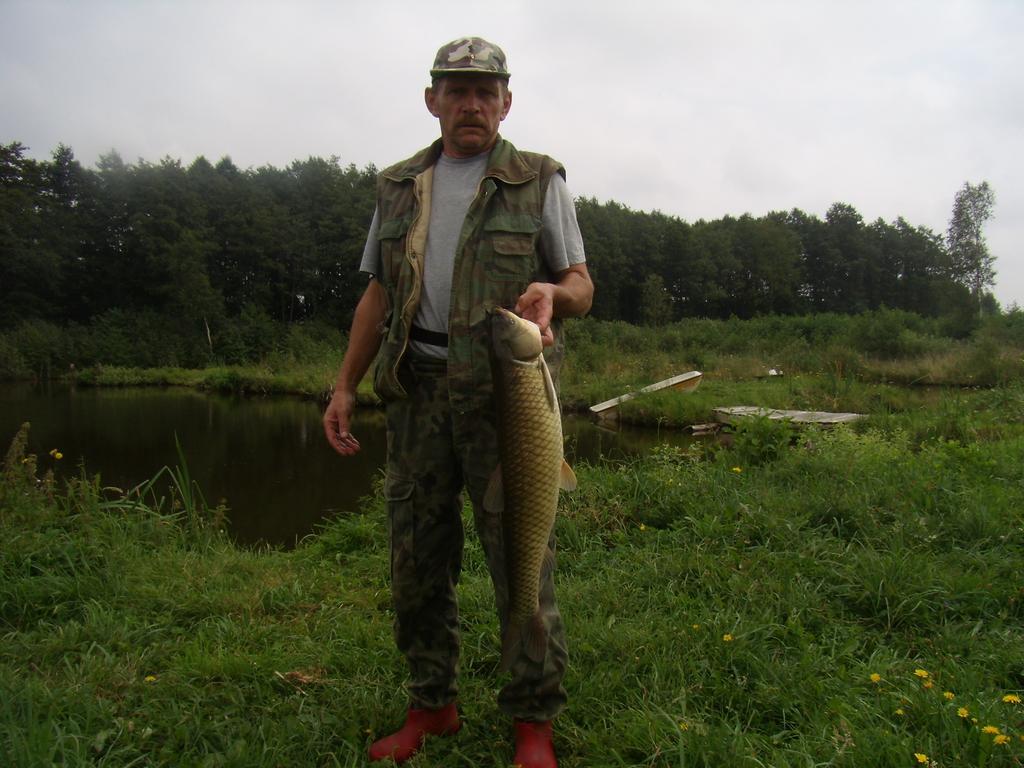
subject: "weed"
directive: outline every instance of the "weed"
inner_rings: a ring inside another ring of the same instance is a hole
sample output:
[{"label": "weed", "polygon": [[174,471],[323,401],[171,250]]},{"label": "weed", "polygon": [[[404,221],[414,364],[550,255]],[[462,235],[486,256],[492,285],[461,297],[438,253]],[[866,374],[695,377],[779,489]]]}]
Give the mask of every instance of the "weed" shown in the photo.
[{"label": "weed", "polygon": [[791,421],[784,419],[772,419],[766,416],[754,416],[740,420],[734,425],[731,447],[726,456],[726,460],[738,466],[761,466],[778,458],[783,451],[788,449],[795,437],[796,431]]}]

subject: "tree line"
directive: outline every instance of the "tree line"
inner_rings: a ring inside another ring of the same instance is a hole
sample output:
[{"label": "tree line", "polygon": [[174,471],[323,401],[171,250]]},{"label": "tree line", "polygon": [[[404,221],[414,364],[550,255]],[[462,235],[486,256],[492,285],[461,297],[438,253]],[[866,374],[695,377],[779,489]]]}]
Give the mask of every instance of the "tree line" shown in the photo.
[{"label": "tree line", "polygon": [[[0,331],[27,323],[116,328],[126,344],[157,327],[162,338],[187,339],[173,357],[180,363],[258,358],[262,338],[274,324],[316,323],[346,330],[366,280],[356,272],[373,209],[376,168],[344,165],[335,157],[298,160],[283,168],[239,169],[227,156],[214,164],[199,156],[187,166],[175,159],[126,163],[114,151],[102,157],[93,169],[82,167],[69,147],[60,145],[47,160],[31,159],[21,143],[0,145]],[[985,274],[938,234],[903,220],[866,222],[852,206],[836,202],[822,218],[797,210],[690,223],[662,213],[634,211],[619,203],[580,198],[576,207],[596,288],[593,316],[655,326],[689,317],[744,318],[767,314],[856,313],[885,306],[925,315],[955,318],[967,331],[980,303],[996,307],[984,288],[991,283],[991,258]],[[978,238],[965,237],[966,247],[978,248]]]},{"label": "tree line", "polygon": [[829,208],[823,220],[798,209],[756,217],[745,215],[691,223],[657,212],[639,213],[617,203],[584,198],[577,201],[577,210],[597,291],[593,312],[596,317],[656,325],[689,317],[746,318],[770,314],[797,315],[824,313],[855,314],[884,307],[931,317],[947,317],[965,333],[981,308],[990,312],[998,309],[993,297],[985,290],[993,281],[992,261],[978,227],[979,217],[963,216],[964,229],[969,221],[972,235],[960,236],[961,227],[951,222],[951,244],[926,227],[912,225],[901,217],[890,224],[880,219],[868,224],[854,207],[838,201]]}]

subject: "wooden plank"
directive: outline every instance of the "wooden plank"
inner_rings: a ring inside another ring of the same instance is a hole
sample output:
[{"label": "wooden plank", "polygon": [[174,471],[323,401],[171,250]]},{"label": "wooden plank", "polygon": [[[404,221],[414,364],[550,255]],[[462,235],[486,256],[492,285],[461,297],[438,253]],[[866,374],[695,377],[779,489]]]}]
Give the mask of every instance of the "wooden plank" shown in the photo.
[{"label": "wooden plank", "polygon": [[650,385],[634,392],[627,393],[618,397],[591,406],[589,410],[596,415],[607,415],[612,412],[621,404],[644,394],[655,392],[663,389],[672,388],[682,392],[692,391],[698,387],[702,378],[702,373],[698,371],[690,371]]},{"label": "wooden plank", "polygon": [[762,416],[774,420],[788,420],[798,424],[814,423],[829,426],[841,423],[848,423],[863,418],[864,414],[771,409],[753,406],[735,406],[714,408],[714,415],[717,421],[724,423],[731,424],[740,419],[758,416]]},{"label": "wooden plank", "polygon": [[689,427],[691,434],[699,436],[715,434],[722,430],[723,424],[719,422],[711,422],[713,423],[695,424]]}]

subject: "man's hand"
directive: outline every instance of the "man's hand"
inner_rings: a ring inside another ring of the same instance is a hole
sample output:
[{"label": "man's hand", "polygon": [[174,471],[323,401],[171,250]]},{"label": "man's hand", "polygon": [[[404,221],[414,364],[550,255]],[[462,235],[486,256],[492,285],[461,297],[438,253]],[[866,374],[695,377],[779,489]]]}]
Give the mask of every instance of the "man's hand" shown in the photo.
[{"label": "man's hand", "polygon": [[343,456],[353,455],[360,450],[360,443],[349,431],[356,400],[356,390],[378,350],[382,337],[378,329],[385,317],[386,299],[383,287],[376,279],[371,279],[355,311],[347,349],[336,382],[332,398],[323,416],[323,424],[326,437],[332,448]]},{"label": "man's hand", "polygon": [[360,449],[359,441],[349,432],[352,414],[355,406],[355,393],[339,390],[334,393],[323,417],[323,422],[326,438],[335,451],[344,456],[349,456],[357,453]]},{"label": "man's hand", "polygon": [[536,323],[540,328],[544,346],[553,346],[554,338],[550,326],[553,317],[579,317],[585,315],[590,309],[594,289],[586,265],[583,263],[572,266],[556,274],[554,283],[538,282],[530,283],[517,302],[514,311],[521,316]]},{"label": "man's hand", "polygon": [[536,282],[530,284],[518,300],[514,310],[520,316],[537,324],[541,330],[543,346],[553,346],[554,338],[550,326],[554,309],[554,284],[548,283]]}]

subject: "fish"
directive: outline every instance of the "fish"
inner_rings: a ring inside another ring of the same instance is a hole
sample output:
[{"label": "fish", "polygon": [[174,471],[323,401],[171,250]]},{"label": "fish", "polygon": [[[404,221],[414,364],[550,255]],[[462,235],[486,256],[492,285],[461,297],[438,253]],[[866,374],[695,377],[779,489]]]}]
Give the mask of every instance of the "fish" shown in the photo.
[{"label": "fish", "polygon": [[544,358],[541,334],[538,325],[498,306],[491,312],[491,328],[499,434],[499,463],[491,477],[484,498],[484,509],[501,515],[505,541],[509,594],[508,612],[503,627],[501,670],[506,672],[524,647],[530,660],[543,661],[549,640],[541,614],[539,602],[540,583],[555,563],[547,542],[555,522],[560,490],[575,490],[578,481],[564,458],[560,408],[553,380]]}]

